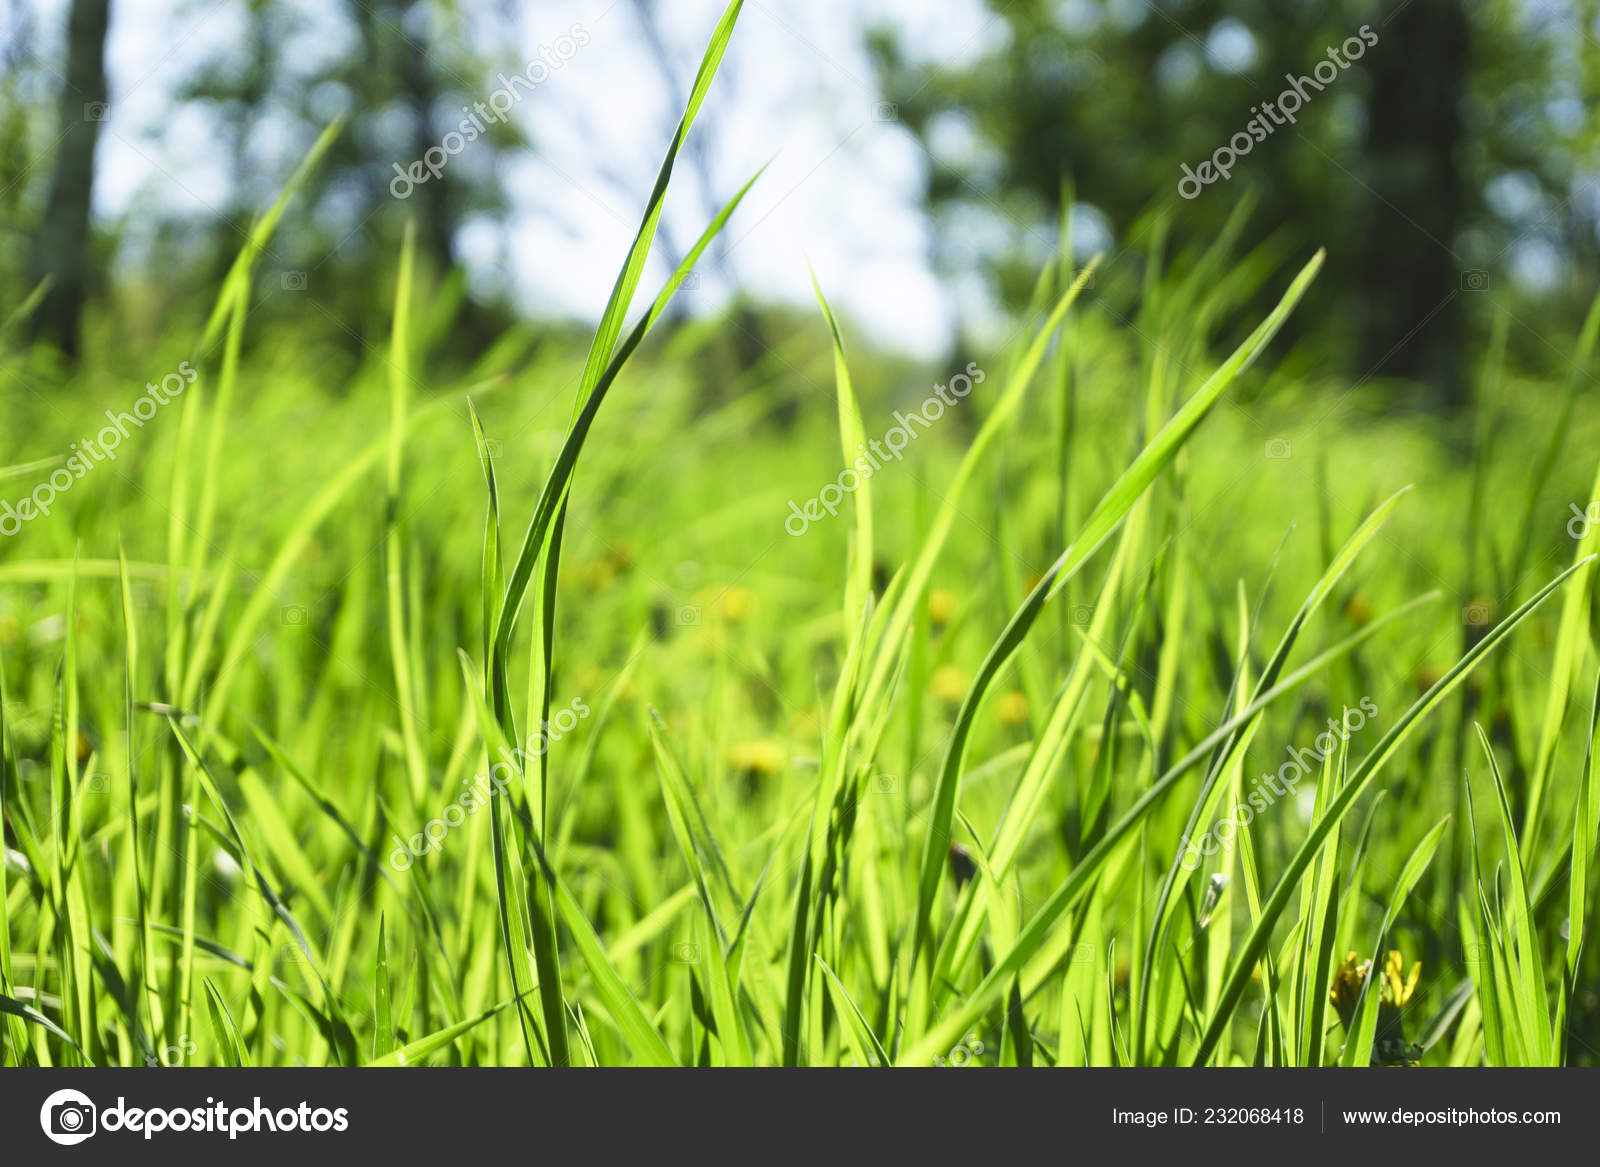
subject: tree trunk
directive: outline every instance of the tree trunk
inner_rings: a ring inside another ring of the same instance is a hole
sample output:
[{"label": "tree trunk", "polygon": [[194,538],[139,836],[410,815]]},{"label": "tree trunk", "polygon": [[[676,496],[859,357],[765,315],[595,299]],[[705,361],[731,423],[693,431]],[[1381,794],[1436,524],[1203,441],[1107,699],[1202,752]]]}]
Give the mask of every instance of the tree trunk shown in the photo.
[{"label": "tree trunk", "polygon": [[96,148],[100,124],[107,112],[107,84],[103,60],[111,0],[73,0],[68,23],[67,64],[60,102],[60,143],[37,243],[35,270],[37,277],[50,279],[50,285],[34,319],[36,336],[53,342],[70,358],[78,355],[82,311],[87,290],[89,259],[89,223]]},{"label": "tree trunk", "polygon": [[1374,26],[1382,40],[1365,56],[1372,82],[1366,157],[1370,190],[1361,294],[1367,307],[1363,330],[1360,373],[1370,376],[1411,378],[1428,386],[1422,404],[1453,409],[1464,403],[1460,363],[1462,299],[1486,286],[1484,273],[1462,272],[1453,252],[1463,211],[1464,193],[1458,158],[1463,142],[1462,108],[1467,82],[1469,26],[1459,0],[1413,0],[1386,25]]},{"label": "tree trunk", "polygon": [[[427,58],[427,47],[418,42],[419,32],[401,33],[398,81],[400,92],[412,115],[414,157],[420,158],[440,141],[431,118],[439,99],[439,87]],[[433,181],[418,186],[418,232],[423,251],[430,257],[440,279],[450,271],[455,261],[454,238],[458,223],[450,181]],[[405,28],[407,14],[414,5],[406,3],[392,6],[395,30]]]}]

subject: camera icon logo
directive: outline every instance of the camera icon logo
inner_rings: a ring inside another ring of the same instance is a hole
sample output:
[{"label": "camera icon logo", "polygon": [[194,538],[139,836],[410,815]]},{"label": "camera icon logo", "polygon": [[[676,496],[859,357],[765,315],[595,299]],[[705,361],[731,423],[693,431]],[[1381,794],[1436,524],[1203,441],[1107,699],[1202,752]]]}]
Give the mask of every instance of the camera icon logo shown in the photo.
[{"label": "camera icon logo", "polygon": [[301,292],[307,289],[308,280],[306,271],[291,270],[283,272],[281,278],[282,290],[290,292]]},{"label": "camera icon logo", "polygon": [[699,626],[702,622],[701,609],[694,605],[685,605],[678,608],[675,613],[675,623],[679,626]]},{"label": "camera icon logo", "polygon": [[1267,440],[1265,444],[1265,458],[1272,460],[1288,460],[1292,455],[1292,447],[1289,438],[1280,437]]},{"label": "camera icon logo", "polygon": [[97,1107],[86,1095],[74,1089],[62,1089],[54,1092],[45,1099],[40,1112],[41,1127],[47,1138],[60,1145],[76,1145],[94,1135],[97,1129]]},{"label": "camera icon logo", "polygon": [[83,119],[88,122],[98,122],[106,120],[109,115],[110,109],[109,104],[104,102],[91,102],[83,104]]},{"label": "camera icon logo", "polygon": [[307,626],[308,620],[308,613],[306,607],[299,605],[284,606],[280,611],[281,623],[286,626],[299,627]]},{"label": "camera icon logo", "polygon": [[1461,272],[1461,291],[1479,291],[1488,290],[1491,286],[1491,280],[1490,273],[1481,269],[1468,269]]}]

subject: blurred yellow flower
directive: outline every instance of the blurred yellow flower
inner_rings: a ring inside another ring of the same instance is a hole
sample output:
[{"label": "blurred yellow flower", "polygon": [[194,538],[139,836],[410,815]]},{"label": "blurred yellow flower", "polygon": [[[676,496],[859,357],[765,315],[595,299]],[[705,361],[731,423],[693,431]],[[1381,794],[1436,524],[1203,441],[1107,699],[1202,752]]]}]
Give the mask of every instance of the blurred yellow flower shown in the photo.
[{"label": "blurred yellow flower", "polygon": [[723,594],[720,600],[719,611],[723,618],[731,623],[739,623],[748,619],[755,611],[757,604],[756,593],[750,589],[742,587],[730,587]]},{"label": "blurred yellow flower", "polygon": [[996,702],[996,716],[1001,724],[1007,726],[1015,726],[1027,724],[1029,709],[1027,698],[1022,692],[1013,690],[1001,695]]},{"label": "blurred yellow flower", "polygon": [[734,624],[745,622],[753,615],[757,607],[757,597],[755,592],[748,588],[735,585],[702,589],[694,598],[696,608],[704,610],[727,623]]},{"label": "blurred yellow flower", "polygon": [[957,597],[951,590],[943,588],[934,588],[928,593],[927,606],[930,622],[936,630],[948,624],[954,616],[957,606]]},{"label": "blurred yellow flower", "polygon": [[625,540],[615,540],[607,546],[603,556],[604,561],[615,573],[620,574],[627,572],[633,566],[634,560],[632,548]]},{"label": "blurred yellow flower", "polygon": [[584,589],[592,593],[603,591],[611,585],[615,577],[615,571],[611,564],[603,560],[583,562],[578,569],[579,579]]},{"label": "blurred yellow flower", "polygon": [[930,679],[930,688],[933,695],[940,700],[949,703],[958,703],[965,695],[970,681],[966,672],[958,666],[946,665],[934,671]]},{"label": "blurred yellow flower", "polygon": [[733,770],[742,774],[754,776],[770,775],[781,769],[785,759],[784,750],[780,744],[768,739],[735,744],[728,752],[728,763]]}]

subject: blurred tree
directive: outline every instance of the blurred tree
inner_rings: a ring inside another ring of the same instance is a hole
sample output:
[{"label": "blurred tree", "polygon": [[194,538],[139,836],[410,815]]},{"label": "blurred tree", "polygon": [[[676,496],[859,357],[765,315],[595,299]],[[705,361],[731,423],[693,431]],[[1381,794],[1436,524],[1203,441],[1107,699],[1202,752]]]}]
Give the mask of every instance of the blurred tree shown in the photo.
[{"label": "blurred tree", "polygon": [[[1080,199],[1078,244],[1144,250],[1139,233],[1153,207],[1171,212],[1171,242],[1180,248],[1214,239],[1246,186],[1260,198],[1245,244],[1272,236],[1300,253],[1325,244],[1330,252],[1312,317],[1322,352],[1350,378],[1397,377],[1424,383],[1420,403],[1450,406],[1464,400],[1460,349],[1477,341],[1461,324],[1482,288],[1549,297],[1568,314],[1579,312],[1594,289],[1560,275],[1593,263],[1600,202],[1594,131],[1579,114],[1595,89],[1595,0],[1536,6],[1517,0],[1411,0],[1379,8],[1349,0],[1312,4],[1265,0],[988,0],[989,34],[978,53],[955,64],[925,59],[900,33],[880,28],[868,36],[885,96],[929,159],[926,199],[935,220],[936,260],[953,271],[982,266],[1000,303],[1013,309],[1024,301],[1040,263],[1053,252],[1064,179]],[[1530,292],[1501,276],[1530,277],[1554,253],[1558,276]],[[1232,141],[1243,147],[1224,177],[1207,166]]]},{"label": "blurred tree", "polygon": [[32,14],[25,3],[15,2],[8,7],[5,38],[0,43],[0,282],[0,294],[9,305],[21,303],[32,287],[36,243],[26,206],[33,128],[43,120],[29,83],[37,73],[32,52],[38,34]]},{"label": "blurred tree", "polygon": [[109,0],[72,0],[67,28],[66,63],[59,103],[60,136],[49,192],[37,238],[35,269],[37,277],[51,282],[34,318],[36,335],[55,344],[66,356],[77,357],[81,318],[89,277],[89,223],[94,177],[94,160],[100,125],[108,111],[104,51],[109,19]]},{"label": "blurred tree", "polygon": [[217,120],[217,132],[229,162],[231,181],[227,206],[211,230],[214,238],[207,250],[208,265],[201,286],[214,287],[231,264],[253,216],[259,212],[262,199],[271,197],[271,192],[259,189],[251,179],[252,163],[250,149],[268,112],[286,32],[281,10],[272,0],[248,0],[245,9],[245,42],[235,60],[208,59],[179,90],[179,100],[211,103],[221,115]]},{"label": "blurred tree", "polygon": [[[475,53],[462,6],[450,0],[349,0],[318,12],[324,29],[313,54],[294,51],[305,33],[304,17],[280,0],[249,0],[249,35],[203,63],[180,90],[180,99],[212,106],[229,144],[234,186],[229,207],[216,229],[212,265],[228,264],[251,217],[273,198],[284,175],[332,117],[343,116],[347,122],[273,245],[273,259],[284,269],[282,289],[312,295],[323,305],[339,339],[357,349],[366,328],[386,327],[387,306],[372,291],[387,286],[404,218],[415,216],[425,281],[460,281],[465,277],[456,267],[461,232],[469,218],[499,219],[509,207],[495,174],[502,153],[529,145],[513,118],[497,122],[480,117],[459,154],[451,154],[440,177],[404,183],[398,176],[449,140],[453,147],[474,107],[502,86],[495,70],[522,72],[527,64],[496,52],[492,60]],[[459,325],[442,339],[467,351],[485,341],[507,322],[503,311],[467,301]],[[490,44],[517,44],[516,10],[498,12],[503,28],[484,30]],[[265,167],[260,141],[293,143]],[[469,14],[479,26],[493,23],[497,12],[487,8]]]},{"label": "blurred tree", "polygon": [[[421,158],[438,144],[440,136],[433,121],[442,96],[425,39],[428,35],[425,4],[417,0],[350,0],[351,15],[361,32],[365,59],[392,62],[392,93],[409,114],[411,157]],[[442,273],[454,267],[455,237],[459,224],[452,182],[436,181],[418,185],[416,211],[422,248]]]},{"label": "blurred tree", "polygon": [[1465,393],[1460,374],[1460,292],[1478,290],[1485,277],[1459,270],[1454,248],[1468,197],[1460,164],[1468,67],[1468,19],[1457,0],[1412,0],[1383,27],[1381,50],[1370,55],[1368,69],[1372,82],[1364,156],[1370,191],[1361,283],[1364,310],[1360,364],[1372,373],[1430,382],[1441,405],[1459,405]]}]

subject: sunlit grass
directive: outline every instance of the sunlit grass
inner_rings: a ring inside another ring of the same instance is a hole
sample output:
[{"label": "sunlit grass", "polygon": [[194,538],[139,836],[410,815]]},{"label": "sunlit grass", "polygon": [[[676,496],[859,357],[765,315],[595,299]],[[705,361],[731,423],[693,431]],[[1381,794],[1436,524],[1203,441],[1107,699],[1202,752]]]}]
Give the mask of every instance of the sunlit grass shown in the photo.
[{"label": "sunlit grass", "polygon": [[[874,381],[820,292],[814,351],[755,370],[707,410],[693,382],[694,350],[654,339],[672,294],[751,189],[732,198],[646,307],[635,306],[674,163],[735,27],[737,1],[723,14],[590,348],[529,359],[514,338],[474,368],[436,377],[426,341],[442,326],[405,244],[388,338],[343,385],[324,385],[288,345],[249,333],[255,266],[298,176],[240,254],[191,353],[202,375],[176,405],[0,548],[1,1051],[5,1064],[1365,1065],[1594,1063],[1570,1017],[1596,980],[1585,927],[1599,814],[1589,593],[1600,532],[1556,544],[1566,511],[1541,488],[1590,477],[1577,448],[1484,423],[1470,463],[1393,482],[1414,447],[1394,428],[1329,437],[1334,461],[1264,437],[1230,398],[1310,397],[1317,386],[1276,372],[1274,339],[1315,280],[1321,254],[1285,271],[1268,250],[1234,256],[1230,236],[1144,272],[1138,326],[1093,311],[1094,266],[1052,261],[1012,344],[976,357],[984,382],[827,519],[796,537],[783,522],[927,389]],[[1371,706],[1371,721],[1320,753],[1296,790],[1266,798],[1254,777],[1314,744],[1342,709]],[[0,449],[0,491],[13,498],[56,464],[48,446],[17,440]],[[62,432],[78,434],[124,391],[105,374],[86,374]],[[760,420],[773,376],[804,383],[802,418],[787,432]],[[1250,820],[1193,864],[1187,848],[1246,805]],[[1486,507],[1492,484],[1532,481],[1513,505]],[[1593,354],[1598,313],[1577,343],[1577,367]],[[1471,522],[1407,517],[1446,505]]]}]

